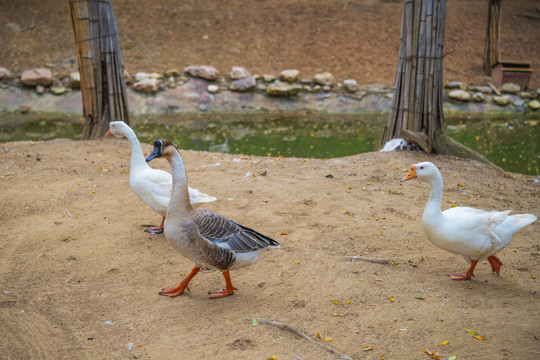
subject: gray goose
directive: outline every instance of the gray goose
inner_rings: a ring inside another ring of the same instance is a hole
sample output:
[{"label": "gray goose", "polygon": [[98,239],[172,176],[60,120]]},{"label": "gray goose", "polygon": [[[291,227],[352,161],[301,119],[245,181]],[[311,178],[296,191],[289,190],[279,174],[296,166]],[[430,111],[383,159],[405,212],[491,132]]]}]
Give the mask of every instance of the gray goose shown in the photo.
[{"label": "gray goose", "polygon": [[188,284],[198,272],[202,266],[215,268],[222,272],[226,282],[226,288],[221,291],[209,292],[210,298],[219,298],[232,295],[236,289],[231,282],[229,270],[240,268],[254,263],[265,249],[269,247],[278,248],[280,244],[272,239],[221,215],[208,210],[194,209],[189,201],[186,171],[182,157],[177,147],[170,140],[160,139],[154,141],[154,151],[146,158],[147,162],[160,157],[166,158],[170,164],[172,176],[172,190],[164,225],[164,233],[166,238],[182,255],[195,262],[195,266],[187,277],[183,279],[177,287],[164,289],[158,294],[173,297],[181,295],[185,289],[189,290]]}]

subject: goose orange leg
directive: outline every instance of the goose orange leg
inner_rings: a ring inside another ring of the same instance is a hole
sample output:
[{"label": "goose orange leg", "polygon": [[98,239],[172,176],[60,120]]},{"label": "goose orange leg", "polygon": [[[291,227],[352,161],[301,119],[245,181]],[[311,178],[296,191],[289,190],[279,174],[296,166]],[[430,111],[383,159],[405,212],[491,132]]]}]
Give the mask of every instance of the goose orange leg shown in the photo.
[{"label": "goose orange leg", "polygon": [[143,231],[153,234],[159,234],[163,233],[163,229],[165,218],[164,216],[161,223],[162,224],[158,227],[154,226],[146,229]]},{"label": "goose orange leg", "polygon": [[226,281],[226,288],[220,291],[214,292],[209,292],[210,298],[212,299],[225,297],[233,294],[235,289],[236,290],[237,290],[232,284],[229,271],[228,270],[223,272],[223,275]]},{"label": "goose orange leg", "polygon": [[194,276],[199,272],[200,268],[196,266],[192,269],[192,270],[190,274],[185,278],[184,278],[178,286],[173,288],[165,288],[160,291],[159,294],[164,296],[175,297],[181,295],[184,291],[185,289],[190,290],[188,286],[189,283]]},{"label": "goose orange leg", "polygon": [[449,277],[453,280],[466,280],[471,279],[474,275],[473,273],[476,266],[478,262],[478,260],[471,260],[471,264],[470,267],[465,274],[448,274]]},{"label": "goose orange leg", "polygon": [[492,272],[496,273],[498,275],[500,272],[501,266],[503,265],[502,262],[497,256],[493,255],[494,256],[489,256],[488,259],[489,263],[491,264]]}]

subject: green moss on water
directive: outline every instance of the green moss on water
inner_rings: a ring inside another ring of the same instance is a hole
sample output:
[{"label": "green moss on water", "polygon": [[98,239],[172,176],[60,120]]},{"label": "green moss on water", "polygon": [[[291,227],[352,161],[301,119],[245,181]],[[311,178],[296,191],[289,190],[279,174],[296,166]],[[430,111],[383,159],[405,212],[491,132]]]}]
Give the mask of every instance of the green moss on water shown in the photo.
[{"label": "green moss on water", "polygon": [[[176,115],[135,119],[132,125],[141,142],[152,143],[155,138],[169,138],[184,149],[265,156],[278,156],[308,158],[329,158],[346,156],[378,150],[386,119],[385,115],[361,116],[352,116],[321,114],[301,114],[290,115],[273,114],[243,116],[235,115]],[[540,175],[540,120],[520,117],[482,118],[446,117],[446,134],[478,152],[507,171],[535,175]],[[80,139],[83,125],[81,119],[69,118],[47,117],[34,114],[22,115],[18,115],[0,117],[0,142],[27,140],[47,140],[58,138]]]}]

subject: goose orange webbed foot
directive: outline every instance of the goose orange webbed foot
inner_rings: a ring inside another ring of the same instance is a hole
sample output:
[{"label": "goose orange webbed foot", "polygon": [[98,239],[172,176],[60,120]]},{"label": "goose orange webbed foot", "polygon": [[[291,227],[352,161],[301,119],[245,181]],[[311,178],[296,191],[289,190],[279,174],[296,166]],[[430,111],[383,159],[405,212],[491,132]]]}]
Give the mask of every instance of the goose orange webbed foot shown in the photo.
[{"label": "goose orange webbed foot", "polygon": [[492,271],[498,275],[500,274],[501,267],[503,264],[501,260],[496,256],[493,255],[488,257],[488,260],[491,265]]},{"label": "goose orange webbed foot", "polygon": [[184,290],[186,290],[190,291],[190,290],[188,286],[181,283],[179,286],[172,288],[165,288],[157,294],[170,297],[174,297],[179,296],[183,294]]},{"label": "goose orange webbed foot", "polygon": [[468,273],[464,273],[466,274],[448,274],[449,277],[453,280],[469,280],[475,275],[468,275]]},{"label": "goose orange webbed foot", "polygon": [[160,234],[164,231],[162,227],[161,228],[156,226],[154,227],[150,227],[144,230],[144,231],[154,235]]},{"label": "goose orange webbed foot", "polygon": [[453,280],[467,280],[471,279],[474,275],[473,273],[478,261],[479,260],[471,260],[471,264],[469,269],[468,270],[465,274],[448,274],[449,277]]},{"label": "goose orange webbed foot", "polygon": [[226,288],[220,291],[214,292],[208,292],[209,296],[210,294],[210,299],[222,298],[230,295],[234,294],[234,291],[237,290],[232,284],[229,271],[228,270],[222,273],[226,281]]},{"label": "goose orange webbed foot", "polygon": [[190,291],[189,287],[188,285],[192,278],[197,274],[200,269],[199,267],[195,266],[192,270],[190,274],[184,279],[181,282],[177,287],[171,288],[166,288],[159,292],[159,295],[167,296],[171,297],[175,297],[180,295],[186,290]]},{"label": "goose orange webbed foot", "polygon": [[146,229],[144,231],[154,235],[163,233],[164,231],[164,225],[165,217],[163,217],[162,221],[160,225],[161,226],[153,226],[149,227]]}]

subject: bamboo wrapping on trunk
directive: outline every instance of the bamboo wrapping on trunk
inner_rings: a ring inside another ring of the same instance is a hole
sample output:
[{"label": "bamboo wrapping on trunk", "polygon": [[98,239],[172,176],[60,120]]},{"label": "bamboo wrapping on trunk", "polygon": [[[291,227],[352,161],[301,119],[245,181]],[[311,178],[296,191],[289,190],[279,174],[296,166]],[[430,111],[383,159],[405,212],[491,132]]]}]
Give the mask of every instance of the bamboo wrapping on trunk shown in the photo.
[{"label": "bamboo wrapping on trunk", "polygon": [[381,141],[381,145],[394,138],[399,138],[404,129],[423,134],[427,137],[428,150],[431,151],[432,139],[437,131],[444,132],[444,119],[442,105],[443,88],[442,71],[446,9],[446,0],[405,0],[400,40],[399,58],[395,84],[395,94]]},{"label": "bamboo wrapping on trunk", "polygon": [[85,122],[81,139],[88,139],[102,137],[107,131],[109,122],[120,120],[129,124],[129,113],[127,101],[127,92],[124,77],[124,67],[113,10],[109,0],[68,0],[69,7],[77,50],[77,54],[81,79],[81,88],[83,107],[83,114]]}]

